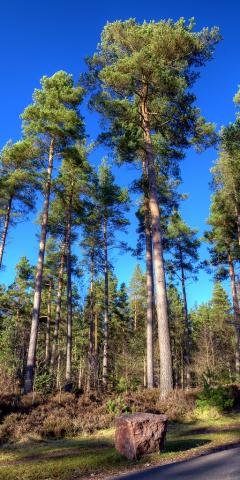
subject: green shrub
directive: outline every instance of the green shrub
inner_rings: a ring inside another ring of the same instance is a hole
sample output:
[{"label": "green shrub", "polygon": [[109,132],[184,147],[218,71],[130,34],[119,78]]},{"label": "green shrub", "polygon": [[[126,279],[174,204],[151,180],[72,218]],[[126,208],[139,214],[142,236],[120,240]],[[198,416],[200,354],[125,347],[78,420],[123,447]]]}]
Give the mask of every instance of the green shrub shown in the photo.
[{"label": "green shrub", "polygon": [[45,373],[37,374],[35,378],[34,388],[35,386],[35,391],[45,395],[45,394],[49,393],[49,386],[51,382],[51,378],[49,373],[47,372],[43,372]]},{"label": "green shrub", "polygon": [[127,382],[125,378],[123,377],[121,377],[118,382],[116,389],[118,393],[126,392],[127,390]]},{"label": "green shrub", "polygon": [[234,404],[233,392],[230,390],[220,386],[214,388],[206,384],[202,392],[198,394],[198,397],[196,401],[196,407],[202,410],[207,409],[210,407],[215,407],[220,413],[231,410]]},{"label": "green shrub", "polygon": [[106,405],[106,409],[108,413],[115,413],[113,414],[118,415],[121,413],[131,413],[131,409],[126,405],[122,397],[121,398],[120,396],[115,399],[109,399]]}]

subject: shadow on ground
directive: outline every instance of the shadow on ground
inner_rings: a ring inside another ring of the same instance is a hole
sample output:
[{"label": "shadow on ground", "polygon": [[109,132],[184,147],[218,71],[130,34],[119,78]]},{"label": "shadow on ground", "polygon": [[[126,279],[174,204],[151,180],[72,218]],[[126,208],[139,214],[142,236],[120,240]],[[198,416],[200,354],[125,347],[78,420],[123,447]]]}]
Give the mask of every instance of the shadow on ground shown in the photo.
[{"label": "shadow on ground", "polygon": [[191,439],[171,440],[167,441],[166,444],[165,452],[168,453],[172,453],[181,451],[185,451],[205,445],[211,443],[211,440],[205,439],[197,439],[193,438],[195,439]]}]

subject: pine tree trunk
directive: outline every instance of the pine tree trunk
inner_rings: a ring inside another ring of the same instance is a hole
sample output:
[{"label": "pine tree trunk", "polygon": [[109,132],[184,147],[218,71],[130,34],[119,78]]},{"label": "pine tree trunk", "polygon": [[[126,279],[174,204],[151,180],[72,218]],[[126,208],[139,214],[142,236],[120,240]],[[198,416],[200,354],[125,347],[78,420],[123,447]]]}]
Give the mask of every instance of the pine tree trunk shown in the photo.
[{"label": "pine tree trunk", "polygon": [[142,114],[146,156],[148,176],[149,192],[149,203],[151,216],[152,230],[153,252],[155,279],[156,301],[160,357],[160,394],[161,398],[165,398],[172,390],[173,386],[172,379],[172,364],[168,318],[167,299],[162,243],[160,220],[160,211],[158,203],[156,176],[154,161],[154,156],[151,139],[149,120],[149,116],[147,111],[146,100],[142,104]]},{"label": "pine tree trunk", "polygon": [[99,378],[98,376],[99,368],[98,349],[98,312],[96,308],[94,319],[94,383],[95,387],[98,387]]},{"label": "pine tree trunk", "polygon": [[184,385],[182,385],[188,387],[189,389],[191,381],[190,374],[190,347],[189,343],[190,339],[189,324],[188,314],[187,299],[185,281],[185,276],[183,264],[183,258],[181,246],[179,244],[179,252],[181,268],[181,279],[183,299],[184,321],[184,346],[183,355],[185,371],[184,380]]},{"label": "pine tree trunk", "polygon": [[136,333],[137,327],[137,303],[136,296],[135,294],[134,301],[134,330]]},{"label": "pine tree trunk", "polygon": [[72,372],[72,286],[71,273],[72,269],[71,262],[71,238],[72,216],[72,192],[69,201],[69,205],[67,227],[67,335],[66,358],[66,379],[65,377],[66,382],[65,389],[70,390],[71,388]]},{"label": "pine tree trunk", "polygon": [[88,389],[91,389],[93,387],[94,379],[94,302],[93,295],[94,273],[94,251],[92,251],[91,254],[91,262],[90,273],[91,277],[90,284],[90,312],[89,333],[89,377],[88,382],[89,384]]},{"label": "pine tree trunk", "polygon": [[154,301],[153,276],[152,253],[152,236],[149,227],[145,227],[146,241],[146,273],[147,295],[147,388],[151,389],[154,385],[154,374],[153,351],[153,323]]},{"label": "pine tree trunk", "polygon": [[108,339],[109,317],[109,310],[108,287],[108,259],[107,236],[107,218],[104,214],[104,288],[104,305],[105,303],[104,310],[104,318],[103,341],[103,377],[102,379],[103,383],[103,387],[105,390],[107,386],[108,374]]},{"label": "pine tree trunk", "polygon": [[98,354],[98,313],[96,309],[95,313],[95,317],[94,330],[94,352],[96,358]]},{"label": "pine tree trunk", "polygon": [[47,230],[49,205],[51,189],[51,183],[54,152],[54,139],[50,141],[49,157],[47,175],[47,180],[45,188],[45,194],[43,212],[41,230],[39,249],[38,260],[36,272],[34,296],[33,305],[32,320],[29,345],[24,387],[24,393],[32,393],[33,387],[36,359],[36,354],[38,331],[39,320],[41,300],[43,270],[44,264],[44,259],[46,243]]},{"label": "pine tree trunk", "polygon": [[235,329],[236,347],[236,373],[237,381],[239,381],[240,377],[240,324],[239,305],[237,291],[235,276],[234,264],[230,253],[228,253],[229,275],[230,273],[231,287],[233,304],[234,322]]},{"label": "pine tree trunk", "polygon": [[[146,337],[147,343],[146,347],[147,366],[146,370],[147,382],[147,388],[152,389],[154,385],[154,376],[153,353],[153,323],[154,301],[153,271],[152,245],[151,222],[149,208],[149,199],[146,192],[144,194],[144,222],[145,232],[146,254],[146,278],[147,300],[147,333]],[[144,177],[147,177],[147,172],[145,160],[142,161]]]},{"label": "pine tree trunk", "polygon": [[53,337],[52,348],[51,353],[50,368],[50,372],[52,376],[53,372],[56,360],[56,353],[59,333],[59,329],[61,314],[62,297],[63,287],[63,279],[65,259],[66,249],[66,233],[65,233],[62,245],[61,254],[60,264],[58,276],[58,280],[57,295],[56,304],[55,323]]},{"label": "pine tree trunk", "polygon": [[47,366],[49,364],[50,356],[50,338],[51,318],[51,313],[52,307],[51,309],[52,297],[52,279],[50,279],[49,282],[48,296],[47,303],[47,316],[46,333],[45,352],[45,360]]},{"label": "pine tree trunk", "polygon": [[5,247],[8,230],[11,212],[12,204],[13,197],[11,196],[8,202],[7,210],[5,220],[4,225],[1,242],[0,247],[0,270],[2,266],[3,255]]}]

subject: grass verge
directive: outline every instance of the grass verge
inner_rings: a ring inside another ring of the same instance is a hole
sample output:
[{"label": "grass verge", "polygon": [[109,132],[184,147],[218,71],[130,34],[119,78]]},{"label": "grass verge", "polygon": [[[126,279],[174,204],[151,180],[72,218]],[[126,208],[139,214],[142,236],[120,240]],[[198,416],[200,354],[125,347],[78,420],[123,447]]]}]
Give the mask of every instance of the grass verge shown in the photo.
[{"label": "grass verge", "polygon": [[121,473],[127,470],[131,471],[168,463],[193,457],[221,447],[240,442],[240,414],[229,414],[216,419],[205,421],[198,420],[184,423],[170,422],[169,426],[165,451],[160,454],[149,455],[136,462],[128,461],[116,452],[114,448],[114,430],[110,429],[102,431],[96,434],[59,440],[37,441],[27,437],[24,442],[3,446],[0,450],[0,480],[63,480],[86,479],[92,478],[97,479],[110,477]]}]

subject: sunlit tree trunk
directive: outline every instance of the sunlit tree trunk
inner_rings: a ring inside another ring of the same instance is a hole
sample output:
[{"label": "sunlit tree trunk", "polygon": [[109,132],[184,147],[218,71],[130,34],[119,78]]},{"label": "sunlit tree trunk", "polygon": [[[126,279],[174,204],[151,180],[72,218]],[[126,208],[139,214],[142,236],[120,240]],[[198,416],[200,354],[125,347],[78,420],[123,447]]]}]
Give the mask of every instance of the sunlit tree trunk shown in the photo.
[{"label": "sunlit tree trunk", "polygon": [[190,337],[189,324],[188,309],[187,302],[185,274],[183,264],[183,258],[181,246],[179,244],[179,252],[181,268],[181,279],[183,299],[184,322],[184,343],[183,356],[185,373],[184,378],[184,385],[182,385],[188,387],[189,389],[191,381],[190,374]]},{"label": "sunlit tree trunk", "polygon": [[88,356],[89,356],[88,360],[89,368],[88,389],[90,389],[93,387],[94,379],[94,300],[93,296],[94,274],[94,250],[92,250],[91,255],[90,276],[90,312],[89,333],[89,349]]},{"label": "sunlit tree trunk", "polygon": [[105,213],[104,218],[104,274],[104,317],[103,340],[103,376],[102,380],[103,382],[103,386],[106,390],[107,385],[108,375],[108,340],[109,318],[109,310],[108,287],[108,259],[107,236],[107,217]]},{"label": "sunlit tree trunk", "polygon": [[234,264],[230,253],[228,253],[229,275],[230,273],[231,288],[233,304],[234,322],[235,331],[236,345],[236,375],[238,381],[240,378],[240,324],[239,305],[237,291],[236,283],[235,274]]},{"label": "sunlit tree trunk", "polygon": [[[154,301],[153,269],[152,245],[151,222],[149,208],[149,199],[146,191],[144,194],[144,224],[145,232],[146,254],[146,277],[147,299],[147,324],[146,341],[147,345],[146,354],[146,368],[147,388],[151,389],[154,385],[154,376],[153,353],[153,323]],[[142,162],[144,177],[148,178],[147,177],[147,171],[145,159],[144,158]]]},{"label": "sunlit tree trunk", "polygon": [[7,210],[5,218],[4,226],[1,240],[0,249],[0,268],[1,270],[3,257],[5,247],[8,230],[10,219],[11,212],[12,206],[13,197],[11,196],[8,202]]},{"label": "sunlit tree trunk", "polygon": [[168,320],[167,299],[162,243],[161,229],[160,224],[160,211],[158,203],[158,199],[156,177],[153,148],[151,139],[149,119],[149,114],[147,110],[146,96],[141,106],[141,112],[143,120],[143,125],[145,145],[149,190],[149,204],[151,215],[152,231],[153,253],[155,280],[156,304],[158,327],[160,358],[160,394],[161,398],[165,398],[172,390],[173,386],[172,379],[172,363],[170,343],[170,337]]},{"label": "sunlit tree trunk", "polygon": [[45,353],[45,360],[47,366],[49,364],[50,356],[50,330],[51,326],[52,308],[52,280],[50,277],[49,282],[48,292],[47,305],[47,315],[46,334]]},{"label": "sunlit tree trunk", "polygon": [[33,389],[34,374],[36,361],[36,354],[38,331],[39,320],[41,300],[43,270],[47,231],[49,206],[51,187],[52,170],[53,166],[54,150],[54,140],[52,137],[50,144],[47,175],[47,180],[45,188],[45,194],[41,229],[39,249],[38,260],[36,271],[36,275],[35,284],[31,328],[29,345],[27,363],[25,375],[24,390],[25,394],[31,392]]},{"label": "sunlit tree trunk", "polygon": [[59,271],[58,274],[58,280],[57,293],[56,306],[55,321],[53,337],[52,348],[51,352],[50,369],[51,374],[53,374],[53,372],[56,360],[56,355],[59,333],[59,329],[61,314],[62,297],[63,289],[63,278],[65,261],[66,249],[66,231],[65,233],[62,245]]},{"label": "sunlit tree trunk", "polygon": [[66,357],[66,390],[71,386],[72,374],[72,282],[71,275],[72,271],[71,258],[71,239],[72,217],[72,204],[73,190],[70,195],[69,204],[67,226],[67,334]]}]

